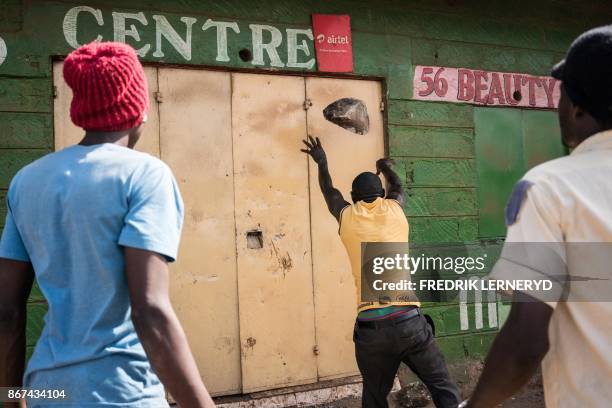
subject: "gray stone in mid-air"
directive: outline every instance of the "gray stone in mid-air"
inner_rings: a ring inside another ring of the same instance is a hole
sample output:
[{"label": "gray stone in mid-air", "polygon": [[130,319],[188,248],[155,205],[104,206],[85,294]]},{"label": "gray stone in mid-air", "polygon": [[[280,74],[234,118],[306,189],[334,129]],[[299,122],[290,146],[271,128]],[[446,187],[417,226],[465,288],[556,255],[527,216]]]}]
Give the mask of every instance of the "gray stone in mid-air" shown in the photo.
[{"label": "gray stone in mid-air", "polygon": [[322,111],[325,119],[351,132],[359,134],[366,134],[369,130],[369,118],[366,106],[362,101],[354,98],[341,98],[330,104]]}]

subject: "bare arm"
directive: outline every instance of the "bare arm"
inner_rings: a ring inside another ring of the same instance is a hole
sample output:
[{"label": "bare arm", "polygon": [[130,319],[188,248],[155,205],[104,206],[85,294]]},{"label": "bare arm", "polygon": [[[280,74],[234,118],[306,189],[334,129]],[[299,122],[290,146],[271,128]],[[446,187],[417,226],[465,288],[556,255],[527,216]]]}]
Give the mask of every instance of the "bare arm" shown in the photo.
[{"label": "bare arm", "polygon": [[376,162],[377,174],[382,173],[387,183],[387,190],[386,199],[393,199],[399,202],[402,207],[404,204],[404,193],[402,183],[400,177],[390,168],[394,163],[392,159],[381,158]]},{"label": "bare arm", "polygon": [[467,408],[487,408],[496,406],[511,396],[526,384],[538,367],[549,349],[548,328],[553,309],[548,305],[522,293],[517,293],[506,323],[496,338],[486,360],[484,368],[474,392],[468,403]]},{"label": "bare arm", "polygon": [[0,387],[21,387],[25,364],[26,338],[26,305],[33,283],[34,275],[31,263],[11,260],[0,258]]},{"label": "bare arm", "polygon": [[328,167],[326,155],[319,138],[314,139],[309,135],[309,141],[303,140],[308,149],[301,149],[301,151],[309,154],[318,165],[318,172],[319,184],[329,210],[332,215],[339,221],[341,210],[350,204],[343,198],[343,197],[340,191],[334,187]]},{"label": "bare arm", "polygon": [[163,257],[155,253],[143,250],[125,247],[126,272],[132,310],[132,319],[137,332],[153,368],[166,388],[181,407],[185,408],[198,407],[215,407],[213,402],[201,379],[199,372],[191,352],[184,332],[172,307],[168,294],[169,274],[167,264]]}]

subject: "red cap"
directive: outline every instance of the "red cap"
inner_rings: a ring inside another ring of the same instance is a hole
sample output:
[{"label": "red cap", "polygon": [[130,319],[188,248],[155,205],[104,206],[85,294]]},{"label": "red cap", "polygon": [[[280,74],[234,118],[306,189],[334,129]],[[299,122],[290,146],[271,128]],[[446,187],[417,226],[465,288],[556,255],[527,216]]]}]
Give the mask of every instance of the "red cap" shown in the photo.
[{"label": "red cap", "polygon": [[74,95],[71,104],[71,118],[74,124],[86,130],[97,131],[118,131],[130,129],[139,125],[143,120],[149,106],[148,87],[144,71],[133,48],[125,44],[112,42],[93,42],[77,49],[68,55],[63,65],[63,74]]}]

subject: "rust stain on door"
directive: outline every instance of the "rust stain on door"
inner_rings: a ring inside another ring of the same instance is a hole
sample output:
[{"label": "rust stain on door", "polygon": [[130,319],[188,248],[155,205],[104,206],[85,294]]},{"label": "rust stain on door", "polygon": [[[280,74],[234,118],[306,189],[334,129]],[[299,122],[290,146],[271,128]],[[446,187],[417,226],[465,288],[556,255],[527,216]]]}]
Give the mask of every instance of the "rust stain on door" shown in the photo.
[{"label": "rust stain on door", "polygon": [[[235,194],[241,343],[248,347],[250,339],[257,339],[257,346],[242,355],[243,393],[278,387],[317,381],[316,361],[312,353],[314,341],[314,317],[310,253],[302,257],[305,248],[310,249],[308,178],[306,159],[299,150],[301,141],[306,135],[306,116],[302,106],[304,95],[304,79],[297,77],[245,74],[233,74],[232,121],[234,148]],[[246,238],[247,231],[260,230],[263,237],[263,251],[250,249]]]},{"label": "rust stain on door", "polygon": [[285,274],[290,271],[292,267],[292,260],[290,254],[286,250],[283,255],[278,249],[273,240],[271,240],[270,243],[272,250],[271,254],[276,258],[281,269],[282,270],[283,278],[287,275]]}]

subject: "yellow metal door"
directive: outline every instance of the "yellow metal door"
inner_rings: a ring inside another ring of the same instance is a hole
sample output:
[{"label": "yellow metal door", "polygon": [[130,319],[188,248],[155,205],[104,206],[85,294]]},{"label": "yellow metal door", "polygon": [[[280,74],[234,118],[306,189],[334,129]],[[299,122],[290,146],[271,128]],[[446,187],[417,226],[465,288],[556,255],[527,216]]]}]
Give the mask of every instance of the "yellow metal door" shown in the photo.
[{"label": "yellow metal door", "polygon": [[[306,78],[306,94],[313,104],[307,111],[308,134],[319,137],[327,153],[330,170],[334,184],[342,193],[345,199],[351,203],[350,193],[353,177],[364,171],[375,171],[375,160],[384,156],[384,142],[383,121],[380,105],[382,96],[380,82],[371,81],[318,78]],[[348,258],[338,235],[338,223],[328,210],[319,188],[317,166],[309,160],[312,247],[315,314],[316,329],[319,354],[317,359],[319,378],[325,379],[355,374],[359,371],[356,365],[352,335],[357,303],[356,292]],[[369,133],[362,135],[353,133],[325,120],[322,111],[328,104],[345,97],[355,98],[365,102],[370,122]]]},{"label": "yellow metal door", "polygon": [[[197,362],[209,390],[216,395],[255,391],[307,383],[357,373],[351,336],[356,304],[354,285],[347,256],[337,234],[337,223],[328,212],[318,186],[316,168],[299,149],[307,133],[320,137],[327,152],[334,182],[349,201],[351,180],[361,171],[374,171],[375,160],[384,154],[380,83],[366,81],[246,74],[234,74],[196,70],[145,67],[150,90],[151,107],[138,149],[159,157],[170,165],[180,186],[185,203],[185,222],[178,261],[171,266],[171,293],[173,304],[186,331]],[[326,121],[322,113],[325,106],[342,97],[359,98],[367,105],[371,128],[366,135],[357,135]],[[54,105],[55,150],[78,142],[85,133],[71,123],[69,112],[71,92],[63,80],[61,63],[55,63],[53,72],[57,95]],[[306,113],[302,104],[307,96],[313,104]],[[163,102],[156,102],[155,92],[160,92]]]},{"label": "yellow metal door", "polygon": [[[63,62],[55,62],[53,65],[53,79],[56,92],[56,96],[54,100],[54,144],[55,150],[60,150],[68,146],[78,143],[84,136],[84,130],[74,125],[70,118],[70,106],[72,98],[72,91],[65,81],[62,74]],[[149,87],[150,108],[148,112],[148,117],[147,122],[144,126],[142,135],[136,147],[136,150],[146,152],[157,157],[160,155],[159,144],[159,121],[157,103],[155,98],[155,94],[158,90],[157,68],[151,67],[144,67],[145,73]]]},{"label": "yellow metal door", "polygon": [[[178,261],[171,266],[171,292],[172,302],[184,327],[200,370],[209,389],[214,394],[228,394],[240,392],[241,382],[236,268],[231,121],[231,91],[229,74],[196,70],[159,69],[159,87],[157,67],[144,67],[150,91],[150,108],[141,139],[135,149],[160,157],[160,134],[162,152],[161,157],[172,169],[179,184],[185,204],[186,215]],[[62,76],[62,62],[57,62],[53,66],[54,85],[57,89],[54,107],[55,150],[80,142],[85,132],[70,121],[70,103],[73,95]],[[160,92],[165,102],[158,104],[155,92]],[[160,127],[160,114],[163,119]]]},{"label": "yellow metal door", "polygon": [[171,266],[171,294],[172,302],[189,339],[190,345],[205,383],[212,394],[228,394],[240,392],[241,382],[236,267],[231,119],[231,86],[229,73],[195,70],[159,68],[159,87],[163,100],[159,105],[161,157],[172,169],[179,184],[185,205],[185,222],[182,234],[180,253],[176,263]]},{"label": "yellow metal door", "polygon": [[238,282],[243,393],[317,381],[316,359],[313,350],[315,340],[309,212],[307,158],[300,150],[302,140],[306,135],[306,116],[303,109],[304,95],[304,79],[299,77],[245,74],[233,74],[232,123],[234,154],[236,225]]}]

